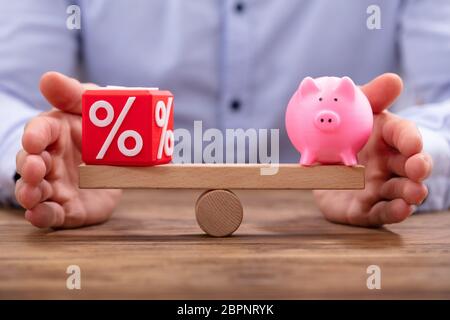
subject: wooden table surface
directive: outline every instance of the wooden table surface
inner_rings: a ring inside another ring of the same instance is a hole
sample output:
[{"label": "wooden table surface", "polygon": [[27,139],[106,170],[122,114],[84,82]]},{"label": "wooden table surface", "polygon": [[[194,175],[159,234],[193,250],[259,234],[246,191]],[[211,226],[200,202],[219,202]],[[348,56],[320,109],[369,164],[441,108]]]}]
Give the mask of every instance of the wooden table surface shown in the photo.
[{"label": "wooden table surface", "polygon": [[[416,214],[403,223],[380,229],[366,229],[333,224],[326,221],[315,207],[309,191],[237,191],[245,210],[243,224],[233,236],[228,238],[211,238],[202,234],[195,221],[194,203],[200,191],[176,190],[131,190],[125,192],[123,200],[111,220],[101,225],[72,230],[39,230],[26,223],[20,210],[0,209],[0,298],[71,298],[206,299],[229,298],[261,299],[338,298],[450,298],[450,212]],[[67,290],[66,285],[66,267],[77,264],[81,269],[81,290]],[[368,265],[374,265],[381,267],[381,290],[369,290],[366,285]]]}]

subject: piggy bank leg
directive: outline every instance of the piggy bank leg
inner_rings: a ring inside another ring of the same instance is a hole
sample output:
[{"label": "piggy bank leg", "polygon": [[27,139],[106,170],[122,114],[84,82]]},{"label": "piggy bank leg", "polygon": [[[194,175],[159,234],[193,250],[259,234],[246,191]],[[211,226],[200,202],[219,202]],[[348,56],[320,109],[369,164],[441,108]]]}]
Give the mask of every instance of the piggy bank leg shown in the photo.
[{"label": "piggy bank leg", "polygon": [[354,166],[358,164],[357,161],[356,156],[353,151],[349,151],[341,153],[341,159],[344,165],[349,166]]},{"label": "piggy bank leg", "polygon": [[316,157],[314,153],[309,150],[305,150],[301,153],[300,164],[306,166],[310,166],[314,164],[316,160]]}]

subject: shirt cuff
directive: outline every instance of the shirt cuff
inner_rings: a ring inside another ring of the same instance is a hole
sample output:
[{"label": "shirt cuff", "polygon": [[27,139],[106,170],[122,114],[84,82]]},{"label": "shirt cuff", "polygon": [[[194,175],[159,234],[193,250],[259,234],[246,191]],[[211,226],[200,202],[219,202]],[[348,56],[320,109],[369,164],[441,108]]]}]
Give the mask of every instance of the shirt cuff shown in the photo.
[{"label": "shirt cuff", "polygon": [[420,126],[419,125],[419,130],[422,136],[424,145],[424,151],[429,154],[430,154],[433,160],[433,170],[429,178],[424,181],[428,188],[428,196],[422,205],[418,207],[418,211],[427,211],[444,210],[450,207],[450,147],[445,138],[438,133],[430,129]]}]

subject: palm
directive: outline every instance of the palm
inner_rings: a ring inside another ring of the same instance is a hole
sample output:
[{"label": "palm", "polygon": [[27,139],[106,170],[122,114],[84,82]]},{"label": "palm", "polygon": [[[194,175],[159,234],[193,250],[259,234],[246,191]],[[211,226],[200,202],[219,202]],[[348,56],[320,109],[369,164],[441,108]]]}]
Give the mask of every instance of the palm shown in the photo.
[{"label": "palm", "polygon": [[[390,114],[384,113],[374,116],[374,127],[373,132],[368,142],[358,155],[358,162],[365,167],[365,188],[362,190],[350,191],[346,190],[342,191],[316,191],[316,195],[319,200],[319,206],[326,217],[332,221],[352,224],[365,225],[364,221],[368,221],[368,216],[373,206],[378,202],[383,201],[380,195],[380,191],[383,184],[392,176],[387,167],[387,161],[392,153],[392,148],[385,143],[381,136],[381,128],[383,123]],[[327,208],[333,208],[332,211]]]},{"label": "palm", "polygon": [[63,225],[79,226],[95,222],[89,217],[101,215],[107,218],[110,214],[117,201],[118,190],[83,190],[78,188],[78,167],[81,163],[81,116],[70,114],[57,110],[49,112],[48,116],[59,120],[61,129],[59,137],[54,144],[48,147],[47,150],[50,154],[53,162],[49,171],[45,178],[50,183],[52,196],[48,200],[53,201],[61,205],[64,210],[65,217]]},{"label": "palm", "polygon": [[391,157],[396,154],[396,151],[383,140],[381,132],[383,125],[393,115],[387,112],[385,112],[374,116],[374,126],[372,135],[368,142],[358,155],[359,162],[366,167],[366,173],[365,177],[366,181],[366,188],[355,194],[365,199],[371,199],[365,202],[365,207],[359,208],[361,212],[368,212],[373,204],[381,200],[380,193],[382,185],[390,179],[393,175],[388,166],[388,162]]}]

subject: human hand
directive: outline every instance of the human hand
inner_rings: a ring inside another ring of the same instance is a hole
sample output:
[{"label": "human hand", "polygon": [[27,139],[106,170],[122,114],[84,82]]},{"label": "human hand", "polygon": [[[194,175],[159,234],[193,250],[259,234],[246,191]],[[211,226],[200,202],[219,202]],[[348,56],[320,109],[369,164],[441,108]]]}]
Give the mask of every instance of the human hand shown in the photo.
[{"label": "human hand", "polygon": [[332,222],[370,227],[400,222],[412,214],[415,206],[423,202],[429,192],[422,181],[428,177],[432,169],[432,160],[430,156],[422,151],[422,139],[420,133],[414,123],[396,116],[386,110],[400,94],[402,90],[402,81],[396,74],[383,74],[362,87],[371,104],[374,115],[374,127],[370,138],[368,142],[358,155],[358,162],[365,166],[365,190],[324,191],[320,190],[314,191],[315,198],[318,206],[326,218]]},{"label": "human hand", "polygon": [[26,209],[25,218],[37,227],[71,228],[100,223],[108,219],[118,203],[122,190],[82,190],[78,188],[78,167],[81,162],[81,99],[84,89],[95,85],[82,84],[76,80],[55,72],[48,72],[41,77],[40,90],[45,97],[55,108],[34,118],[26,125],[22,139],[23,150],[19,151],[16,160],[17,171],[22,177],[17,181],[15,190],[17,201]]}]

